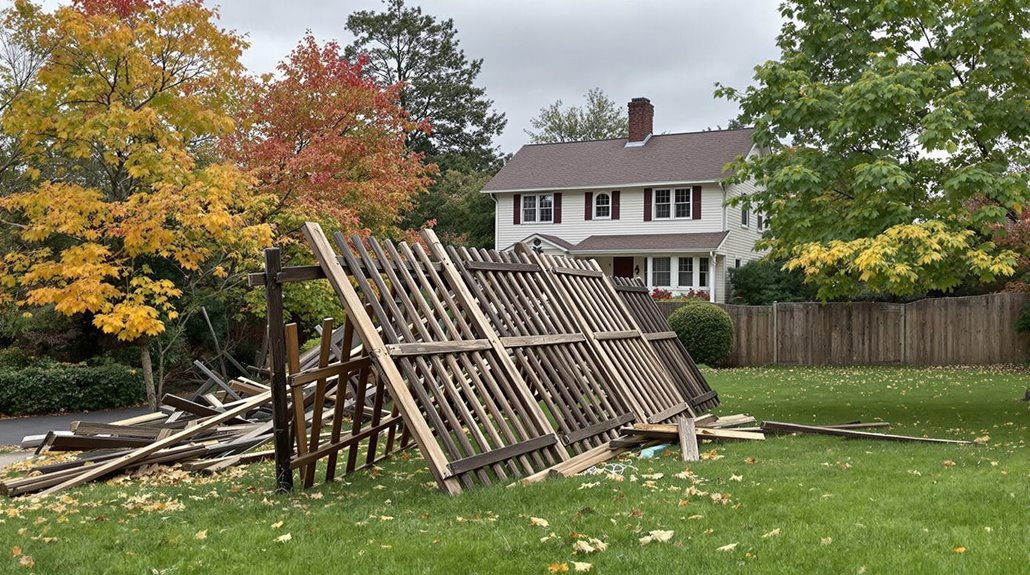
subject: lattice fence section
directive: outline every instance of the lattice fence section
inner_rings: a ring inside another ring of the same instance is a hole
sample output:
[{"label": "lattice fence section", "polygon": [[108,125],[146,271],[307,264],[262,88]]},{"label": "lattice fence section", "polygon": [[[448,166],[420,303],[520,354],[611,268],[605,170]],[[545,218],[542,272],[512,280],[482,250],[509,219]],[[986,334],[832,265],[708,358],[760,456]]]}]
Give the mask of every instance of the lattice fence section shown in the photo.
[{"label": "lattice fence section", "polygon": [[617,428],[636,419],[609,371],[581,331],[569,308],[554,291],[542,268],[534,263],[526,263],[514,254],[450,247],[447,252],[462,271],[463,278],[518,368],[554,421],[563,444],[577,454],[618,437]]},{"label": "lattice fence section", "polygon": [[642,280],[636,279],[613,277],[611,280],[619,296],[633,315],[644,336],[650,343],[671,377],[689,392],[689,402],[696,413],[704,413],[720,405],[718,395],[710,386],[690,356],[687,349],[670,327],[664,314],[651,297]]},{"label": "lattice fence section", "polygon": [[340,260],[319,227],[310,223],[303,228],[317,260],[336,291],[388,389],[438,483],[448,492],[532,474],[568,458],[568,454],[530,389],[466,287],[453,263],[431,232],[425,236],[429,251],[418,245],[335,235]]},{"label": "lattice fence section", "polygon": [[688,398],[692,397],[687,389],[670,378],[664,366],[637,326],[631,314],[595,261],[536,254],[520,243],[516,250],[525,261],[536,263],[545,269],[557,293],[575,316],[581,330],[605,364],[626,400],[641,421],[649,423],[668,421],[684,416],[694,417]]}]

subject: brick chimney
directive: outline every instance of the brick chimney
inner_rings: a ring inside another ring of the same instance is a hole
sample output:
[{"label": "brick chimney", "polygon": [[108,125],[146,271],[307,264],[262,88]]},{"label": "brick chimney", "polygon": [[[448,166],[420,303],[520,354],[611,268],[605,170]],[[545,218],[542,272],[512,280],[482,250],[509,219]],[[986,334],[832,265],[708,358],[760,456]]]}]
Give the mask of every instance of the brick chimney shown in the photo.
[{"label": "brick chimney", "polygon": [[632,99],[628,105],[628,144],[638,143],[643,143],[653,132],[653,122],[654,108],[648,98],[638,97]]}]

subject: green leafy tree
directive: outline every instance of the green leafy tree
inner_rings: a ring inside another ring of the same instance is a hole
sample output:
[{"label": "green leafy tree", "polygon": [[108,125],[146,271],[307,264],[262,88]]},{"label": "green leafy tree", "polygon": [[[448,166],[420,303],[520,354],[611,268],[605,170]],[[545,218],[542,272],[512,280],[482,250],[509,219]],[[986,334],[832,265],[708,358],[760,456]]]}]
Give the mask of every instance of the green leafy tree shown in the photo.
[{"label": "green leafy tree", "polygon": [[804,283],[804,275],[799,271],[790,271],[782,269],[784,263],[763,259],[749,262],[741,267],[730,270],[732,287],[732,302],[737,304],[754,305],[769,305],[775,302],[813,301],[816,296],[816,290],[812,285]]},{"label": "green leafy tree", "polygon": [[432,128],[431,133],[415,130],[409,134],[408,143],[410,148],[425,155],[428,161],[436,162],[442,169],[484,170],[496,163],[497,155],[491,140],[502,131],[506,122],[504,115],[493,110],[493,102],[486,97],[485,89],[474,84],[484,62],[480,59],[468,59],[460,47],[453,19],[440,20],[424,13],[420,7],[407,7],[403,0],[386,0],[384,12],[358,11],[348,17],[345,28],[356,37],[344,52],[351,61],[361,56],[367,57],[364,70],[384,86],[401,84],[399,104],[417,122],[428,121]]},{"label": "green leafy tree", "polygon": [[584,106],[571,106],[564,109],[562,99],[541,109],[538,116],[529,121],[536,131],[525,130],[533,143],[550,143],[608,139],[625,137],[628,131],[628,115],[626,109],[613,101],[599,88],[592,88],[585,96],[586,102]]},{"label": "green leafy tree", "polygon": [[449,170],[438,178],[435,184],[419,203],[409,217],[410,221],[419,223],[426,222],[432,223],[435,230],[446,242],[471,247],[485,247],[492,248],[494,244],[494,200],[487,194],[480,193],[482,189],[492,176],[492,172]]},{"label": "green leafy tree", "polygon": [[785,23],[777,40],[782,57],[757,66],[753,85],[742,91],[720,86],[715,93],[739,102],[741,123],[755,126],[756,143],[767,152],[734,163],[737,179],[755,178],[761,189],[735,202],[768,215],[776,225],[758,244],[793,270],[802,270],[822,298],[850,297],[866,289],[900,295],[952,290],[964,282],[988,282],[1014,274],[1018,254],[994,241],[995,231],[1017,221],[1030,200],[1027,169],[1030,160],[1030,59],[1030,1],[1006,0],[996,2],[871,0],[840,2],[825,0],[787,0],[780,6]]}]

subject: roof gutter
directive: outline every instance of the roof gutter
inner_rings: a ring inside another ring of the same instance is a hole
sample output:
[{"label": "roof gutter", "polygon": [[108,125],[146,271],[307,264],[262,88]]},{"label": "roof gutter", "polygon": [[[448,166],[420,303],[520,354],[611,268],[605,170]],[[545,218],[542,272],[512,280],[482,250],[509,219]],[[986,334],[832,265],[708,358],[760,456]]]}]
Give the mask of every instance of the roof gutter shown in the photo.
[{"label": "roof gutter", "polygon": [[712,179],[668,181],[660,182],[611,183],[581,186],[548,187],[526,188],[519,188],[492,190],[482,189],[480,193],[492,194],[503,193],[526,193],[560,191],[593,190],[616,188],[650,187],[661,186],[711,184],[715,183],[721,185],[723,180],[719,178],[712,178]]}]

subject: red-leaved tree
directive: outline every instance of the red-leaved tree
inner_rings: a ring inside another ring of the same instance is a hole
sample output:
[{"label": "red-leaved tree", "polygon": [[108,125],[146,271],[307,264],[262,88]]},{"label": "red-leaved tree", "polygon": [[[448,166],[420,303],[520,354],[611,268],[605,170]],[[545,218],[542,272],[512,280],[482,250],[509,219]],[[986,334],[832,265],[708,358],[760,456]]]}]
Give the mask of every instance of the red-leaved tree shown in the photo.
[{"label": "red-leaved tree", "polygon": [[235,135],[227,142],[230,155],[255,178],[260,189],[276,199],[267,217],[278,225],[280,234],[288,234],[301,220],[314,219],[347,232],[396,235],[400,214],[426,189],[436,168],[422,164],[421,157],[405,149],[405,137],[413,130],[429,128],[411,121],[398,103],[398,86],[380,86],[362,74],[362,63],[345,60],[336,41],[320,45],[309,33],[278,67],[278,74],[266,76],[251,85]]}]

